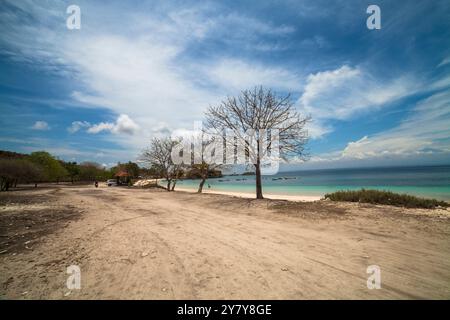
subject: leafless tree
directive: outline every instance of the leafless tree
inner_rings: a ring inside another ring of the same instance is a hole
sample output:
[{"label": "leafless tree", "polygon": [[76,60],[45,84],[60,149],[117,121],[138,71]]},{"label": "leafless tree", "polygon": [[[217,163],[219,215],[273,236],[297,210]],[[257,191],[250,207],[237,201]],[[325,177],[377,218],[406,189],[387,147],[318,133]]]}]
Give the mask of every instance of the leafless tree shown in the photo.
[{"label": "leafless tree", "polygon": [[[193,164],[190,166],[191,172],[200,177],[200,181],[199,186],[197,192],[201,194],[206,180],[213,171],[219,170],[222,166],[222,161],[215,161],[218,150],[213,147],[217,145],[214,142],[215,137],[210,136],[202,130],[202,131],[197,134],[193,137]],[[220,136],[220,140],[222,143],[222,139]]]},{"label": "leafless tree", "polygon": [[169,136],[164,138],[153,138],[151,141],[150,147],[144,151],[141,157],[141,160],[149,164],[159,172],[160,176],[166,179],[167,185],[167,191],[173,191],[177,180],[180,176],[180,166],[174,164],[171,157],[172,149],[180,142],[172,140]]},{"label": "leafless tree", "polygon": [[43,177],[42,168],[35,164],[25,159],[8,158],[6,159],[0,159],[0,191],[8,191],[12,187],[16,187],[18,182],[22,182],[26,183],[39,181]]},{"label": "leafless tree", "polygon": [[256,178],[256,199],[263,199],[261,176],[261,168],[264,160],[274,155],[285,161],[294,156],[298,158],[305,158],[305,145],[308,139],[308,134],[304,127],[311,118],[302,116],[296,111],[290,95],[282,96],[275,94],[272,90],[261,87],[256,87],[251,90],[245,90],[237,97],[229,97],[217,106],[209,107],[205,115],[207,130],[217,136],[224,136],[225,132],[230,131],[234,136],[233,140],[225,139],[225,144],[231,145],[234,151],[233,155],[227,154],[226,158],[234,157],[239,149],[243,150],[247,161],[254,166]]}]

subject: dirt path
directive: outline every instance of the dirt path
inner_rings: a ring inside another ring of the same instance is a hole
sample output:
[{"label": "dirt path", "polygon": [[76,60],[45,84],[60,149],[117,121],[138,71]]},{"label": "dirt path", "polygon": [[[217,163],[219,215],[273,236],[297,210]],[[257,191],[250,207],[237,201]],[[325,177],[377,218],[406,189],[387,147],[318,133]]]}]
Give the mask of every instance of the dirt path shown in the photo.
[{"label": "dirt path", "polygon": [[[19,191],[26,196],[41,195],[37,202],[20,204],[3,203],[0,212],[3,216],[32,210],[52,212],[72,209],[74,214],[47,234],[38,233],[39,237],[27,244],[28,249],[22,250],[16,245],[0,256],[0,294],[2,298],[89,299],[99,298],[144,299],[366,299],[450,298],[450,220],[448,211],[407,210],[396,208],[327,203],[296,204],[279,201],[255,201],[218,195],[200,195],[185,193],[168,193],[164,191],[117,188],[66,187],[36,191]],[[370,265],[378,265],[381,269],[381,290],[369,290],[366,285],[368,275],[365,269]],[[71,265],[78,265],[81,270],[81,290],[68,290],[66,268]],[[7,225],[3,230],[6,234],[11,226]]]}]

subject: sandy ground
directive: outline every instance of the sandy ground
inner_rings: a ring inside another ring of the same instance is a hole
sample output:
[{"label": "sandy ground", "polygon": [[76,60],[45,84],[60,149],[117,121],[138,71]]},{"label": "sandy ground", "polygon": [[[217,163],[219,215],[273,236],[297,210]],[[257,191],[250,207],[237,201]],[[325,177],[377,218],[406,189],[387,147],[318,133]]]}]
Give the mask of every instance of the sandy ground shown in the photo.
[{"label": "sandy ground", "polygon": [[[450,212],[445,210],[423,210],[322,201],[316,202],[291,202],[276,200],[253,200],[220,195],[179,192],[170,193],[159,189],[71,187],[66,186],[15,191],[0,194],[0,298],[8,299],[261,299],[450,299]],[[368,290],[366,269],[370,265],[378,265],[381,270],[381,289]],[[79,265],[81,272],[81,290],[69,290],[66,286],[69,265]]]},{"label": "sandy ground", "polygon": [[[317,196],[295,195],[282,195],[266,193],[263,196],[267,199],[279,200],[300,201],[316,201],[321,199],[323,197]],[[205,187],[202,193],[209,194],[220,194],[249,199],[255,198],[255,193],[234,192],[230,191],[221,191],[209,190]],[[177,187],[177,190],[182,191],[194,193],[198,191],[191,188],[181,187]]]}]

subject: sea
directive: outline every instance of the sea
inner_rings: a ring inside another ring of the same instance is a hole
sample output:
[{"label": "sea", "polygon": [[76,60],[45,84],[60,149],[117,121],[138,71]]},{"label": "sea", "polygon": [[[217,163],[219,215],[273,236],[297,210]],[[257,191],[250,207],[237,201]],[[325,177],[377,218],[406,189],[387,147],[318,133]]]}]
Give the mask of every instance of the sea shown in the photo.
[{"label": "sea", "polygon": [[[386,190],[398,193],[413,195],[425,198],[432,198],[440,200],[450,201],[450,165],[448,166],[426,166],[404,167],[359,168],[345,169],[329,169],[281,172],[275,175],[263,176],[263,193],[278,195],[311,196],[320,196],[340,190],[358,190],[363,188],[368,189]],[[250,193],[255,193],[255,176],[238,175],[240,176],[224,176],[220,178],[207,179],[204,188],[215,191]],[[197,189],[200,180],[180,180],[177,185],[184,188]]]}]

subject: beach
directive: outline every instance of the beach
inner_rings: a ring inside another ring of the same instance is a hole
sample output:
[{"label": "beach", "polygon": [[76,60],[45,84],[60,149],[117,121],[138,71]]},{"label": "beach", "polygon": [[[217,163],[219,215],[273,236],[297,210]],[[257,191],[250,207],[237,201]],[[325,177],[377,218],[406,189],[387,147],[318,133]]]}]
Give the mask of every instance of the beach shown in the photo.
[{"label": "beach", "polygon": [[[414,167],[353,168],[281,172],[274,175],[262,176],[263,191],[266,196],[273,199],[285,199],[295,201],[309,201],[321,199],[327,194],[342,190],[356,190],[365,189],[384,190],[426,198],[434,198],[439,200],[450,201],[450,166],[418,166]],[[209,192],[245,196],[255,194],[255,177],[251,175],[238,175],[228,176],[224,175],[223,177],[207,179],[204,189]],[[197,190],[200,180],[190,179],[184,179],[177,182],[177,188],[187,190]]]},{"label": "beach", "polygon": [[[267,199],[278,200],[299,201],[303,201],[307,202],[320,200],[323,197],[319,196],[295,195],[288,195],[270,194],[270,193],[263,196]],[[230,196],[250,199],[255,198],[255,194],[246,192],[238,192],[219,190],[220,191],[210,190],[205,187],[201,193],[208,194],[216,194],[221,195],[219,194]],[[177,190],[180,191],[195,193],[198,191],[194,188],[178,187]]]},{"label": "beach", "polygon": [[[180,191],[170,192],[155,188],[106,187],[102,182],[98,190],[92,186],[53,185],[0,193],[0,298],[5,299],[433,299],[450,299],[450,210],[409,209],[387,206],[325,201],[308,201],[258,200],[219,194],[200,194]],[[381,271],[381,289],[367,289],[367,267],[377,265]],[[77,265],[81,273],[81,289],[68,289],[67,284],[67,267]]]}]

